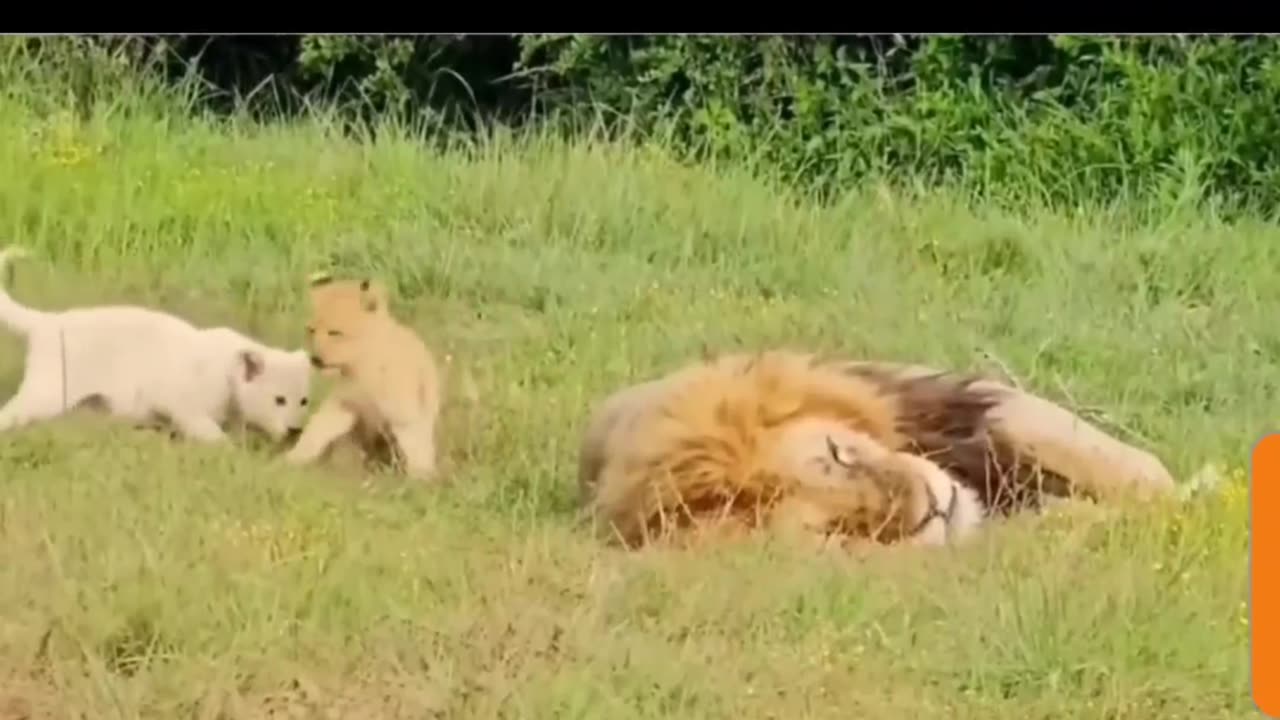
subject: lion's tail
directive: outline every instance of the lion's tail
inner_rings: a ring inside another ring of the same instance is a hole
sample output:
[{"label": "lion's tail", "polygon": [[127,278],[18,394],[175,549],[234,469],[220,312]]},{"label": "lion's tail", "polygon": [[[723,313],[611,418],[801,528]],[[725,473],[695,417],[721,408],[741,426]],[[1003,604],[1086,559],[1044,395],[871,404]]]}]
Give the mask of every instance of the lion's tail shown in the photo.
[{"label": "lion's tail", "polygon": [[30,256],[25,248],[10,245],[0,250],[0,323],[16,334],[26,336],[46,314],[40,311],[25,306],[13,299],[9,294],[6,287],[9,278],[12,261]]}]

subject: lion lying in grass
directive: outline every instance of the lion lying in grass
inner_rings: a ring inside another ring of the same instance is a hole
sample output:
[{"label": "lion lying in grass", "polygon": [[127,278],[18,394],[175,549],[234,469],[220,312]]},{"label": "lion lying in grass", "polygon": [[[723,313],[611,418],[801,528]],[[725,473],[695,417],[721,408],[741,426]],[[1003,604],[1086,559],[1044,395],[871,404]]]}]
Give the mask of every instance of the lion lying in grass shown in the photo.
[{"label": "lion lying in grass", "polygon": [[802,533],[820,539],[937,544],[966,537],[990,515],[1038,507],[1044,496],[1079,494],[1096,499],[1171,492],[1174,481],[1158,459],[1111,437],[1061,407],[993,381],[920,367],[860,362],[824,361],[810,355],[787,351],[731,355],[685,367],[662,378],[622,389],[605,400],[589,423],[580,449],[580,497],[604,530],[628,546],[713,532],[765,529]]},{"label": "lion lying in grass", "polygon": [[385,289],[372,281],[335,280],[326,275],[313,276],[310,289],[311,315],[307,330],[313,365],[326,373],[336,373],[340,382],[310,418],[295,446],[286,454],[286,461],[301,465],[319,459],[339,438],[351,438],[369,457],[391,451],[410,477],[429,479],[436,471],[437,457],[435,432],[441,405],[439,373],[434,356],[415,333],[392,317]]}]

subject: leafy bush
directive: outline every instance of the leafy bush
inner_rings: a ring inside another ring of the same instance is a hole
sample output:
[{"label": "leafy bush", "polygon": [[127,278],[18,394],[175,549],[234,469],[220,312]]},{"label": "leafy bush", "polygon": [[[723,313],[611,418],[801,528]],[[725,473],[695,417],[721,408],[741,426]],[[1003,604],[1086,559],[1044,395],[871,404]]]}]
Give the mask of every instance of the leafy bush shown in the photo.
[{"label": "leafy bush", "polygon": [[975,190],[1055,203],[1138,195],[1179,203],[1209,195],[1273,207],[1280,198],[1276,157],[1280,134],[1274,110],[1280,100],[1279,44],[1275,37],[1227,38],[1144,37],[1140,38],[932,37],[922,39],[693,37],[614,38],[545,36],[525,39],[525,63],[540,62],[559,91],[558,106],[603,107],[646,129],[657,130],[697,155],[757,161],[790,177],[840,187],[872,176],[958,182]]},{"label": "leafy bush", "polygon": [[[688,158],[729,161],[817,189],[839,191],[870,179],[929,185],[944,183],[987,196],[1057,205],[1095,204],[1100,200],[1165,209],[1211,199],[1220,207],[1270,208],[1280,204],[1280,124],[1273,110],[1280,102],[1280,39],[1273,37],[1159,37],[619,36],[332,36],[159,39],[242,105],[268,98],[274,108],[314,106],[317,101],[372,117],[418,118],[423,128],[472,130],[491,124],[549,123],[654,138]],[[78,62],[63,63],[85,88],[92,53],[80,52]],[[282,94],[306,101],[281,104]],[[60,38],[18,42],[55,44]],[[277,93],[259,92],[271,82]]]}]

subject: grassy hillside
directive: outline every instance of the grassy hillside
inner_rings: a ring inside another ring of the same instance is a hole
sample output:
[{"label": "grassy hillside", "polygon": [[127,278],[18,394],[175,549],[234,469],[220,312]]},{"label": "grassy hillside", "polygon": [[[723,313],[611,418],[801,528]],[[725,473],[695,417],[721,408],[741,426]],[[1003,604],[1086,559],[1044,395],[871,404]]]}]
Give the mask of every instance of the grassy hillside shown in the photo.
[{"label": "grassy hillside", "polygon": [[[822,557],[764,544],[701,554],[622,554],[601,548],[572,523],[577,436],[591,404],[613,388],[669,369],[703,350],[789,345],[948,366],[996,368],[1161,455],[1181,478],[1212,460],[1240,469],[1254,440],[1273,426],[1280,232],[1262,222],[1227,225],[1190,210],[1144,226],[1083,209],[1075,218],[866,187],[824,207],[731,169],[683,168],[658,150],[529,136],[427,150],[390,128],[365,141],[341,137],[323,117],[284,127],[190,119],[156,108],[105,104],[81,117],[11,95],[0,111],[0,234],[40,255],[17,269],[13,293],[44,308],[121,299],[159,305],[203,321],[231,322],[280,344],[300,343],[304,275],[321,265],[388,278],[397,293],[396,309],[451,363],[442,442],[449,485],[427,490],[345,468],[287,470],[266,448],[200,449],[78,418],[0,438],[0,717],[292,717],[607,718],[726,717],[1179,718],[1246,717],[1249,713],[1245,617],[1247,508],[1242,481],[1181,511],[1020,519],[955,552],[888,551],[867,559]],[[0,341],[0,388],[7,398],[20,374],[22,345],[6,335]]]}]

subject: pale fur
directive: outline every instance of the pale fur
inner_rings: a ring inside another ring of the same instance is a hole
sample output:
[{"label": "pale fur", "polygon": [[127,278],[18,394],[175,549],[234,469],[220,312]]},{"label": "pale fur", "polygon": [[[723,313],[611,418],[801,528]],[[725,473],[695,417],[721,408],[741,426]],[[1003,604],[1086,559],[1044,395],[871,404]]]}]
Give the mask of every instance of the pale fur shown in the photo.
[{"label": "pale fur", "polygon": [[413,331],[395,319],[388,306],[386,292],[379,284],[368,281],[334,280],[322,277],[314,279],[310,289],[311,313],[307,330],[313,365],[337,376],[338,382],[325,402],[316,410],[293,449],[285,457],[295,465],[317,461],[338,439],[352,439],[369,456],[381,439],[398,451],[406,474],[419,479],[431,479],[437,472],[436,430],[442,402],[440,375],[434,355]]},{"label": "pale fur", "polygon": [[[644,544],[656,528],[680,529],[680,522],[716,521],[713,498],[728,508],[730,497],[766,498],[752,514],[738,512],[735,521],[776,529],[827,532],[843,518],[879,519],[906,529],[925,516],[922,489],[927,486],[943,507],[959,492],[950,523],[933,520],[907,541],[929,544],[969,536],[989,512],[973,490],[928,459],[912,452],[901,431],[910,395],[896,395],[892,382],[874,382],[847,370],[859,363],[820,362],[809,354],[781,351],[750,355],[734,355],[688,366],[661,378],[625,388],[608,397],[591,418],[580,449],[579,480],[580,495],[605,530],[629,544]],[[1018,390],[983,380],[976,385],[996,400],[986,414],[989,431],[1096,497],[1110,497],[1109,491],[1135,487],[1158,492],[1172,488],[1171,478],[1155,457],[1108,436],[1062,408]],[[884,377],[930,375],[919,367],[875,364]],[[860,459],[853,467],[833,467],[828,439],[845,455]]]},{"label": "pale fur", "polygon": [[[55,312],[36,310],[20,304],[0,287],[0,324],[26,339],[25,372],[16,393],[0,410],[0,431],[54,418],[80,406],[92,406],[143,427],[167,422],[182,436],[205,442],[224,441],[226,423],[234,417],[278,440],[300,429],[305,416],[312,372],[305,350],[288,351],[270,347],[227,327],[201,328],[171,314],[138,306],[112,305],[76,308]],[[11,260],[26,254],[18,247],[0,250],[0,272],[7,270]]]}]

